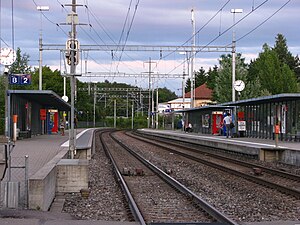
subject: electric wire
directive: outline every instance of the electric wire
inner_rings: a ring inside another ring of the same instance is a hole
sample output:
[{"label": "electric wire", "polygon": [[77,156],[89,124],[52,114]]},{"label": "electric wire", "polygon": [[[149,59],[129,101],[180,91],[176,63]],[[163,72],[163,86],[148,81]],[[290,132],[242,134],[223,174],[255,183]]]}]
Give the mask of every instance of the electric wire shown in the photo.
[{"label": "electric wire", "polygon": [[[230,30],[236,25],[240,23],[240,22],[244,20],[253,13],[269,1],[270,0],[266,0],[260,4],[251,11],[248,13],[243,17],[232,25],[230,26],[225,30],[218,35],[204,46],[199,50],[195,52],[190,56],[192,57],[196,57],[194,56],[203,50],[203,49],[207,47],[212,43],[222,36]],[[181,63],[176,67],[171,70],[168,74],[170,74],[171,73],[188,60],[187,58],[186,60]]]},{"label": "electric wire", "polygon": [[[100,21],[90,9],[88,6],[89,5],[84,5],[84,6],[87,11],[88,16],[89,26],[95,33],[96,35],[101,41],[105,46],[106,44],[105,42],[94,28],[90,22],[89,15],[90,12],[91,14],[94,18],[98,24],[108,37],[114,42],[114,41],[111,34],[107,31],[104,25],[102,25]],[[80,26],[79,26],[82,31],[95,43],[98,45],[100,44]],[[59,0],[57,0],[57,1],[62,8],[68,13],[68,11],[64,6]],[[110,55],[109,49],[107,46],[107,51],[105,51],[106,53]],[[122,63],[126,66],[132,71],[135,72],[124,63]],[[92,60],[95,62],[96,62],[96,64],[100,65],[100,63],[97,63],[95,59]],[[106,68],[106,71],[111,71],[111,70]],[[88,57],[91,58],[90,54]],[[87,1],[86,2],[87,4]]]},{"label": "electric wire", "polygon": [[[67,32],[57,23],[54,22],[47,17],[46,14],[41,11],[40,12],[46,20],[57,27],[68,37],[69,36]],[[35,6],[37,7],[39,5],[34,1],[36,0],[32,0]]]},{"label": "electric wire", "polygon": [[[280,11],[289,3],[292,1],[290,0],[287,1],[287,2],[283,4],[283,5],[267,18],[258,25],[248,32],[242,36],[240,38],[236,39],[236,43],[237,42],[241,40],[247,36],[249,35],[260,27],[268,21]],[[232,44],[228,44],[227,46],[231,45]]]},{"label": "electric wire", "polygon": [[[128,40],[129,34],[131,30],[136,14],[140,0],[137,0],[137,2],[135,6],[135,8],[132,19],[131,20],[128,31],[127,32],[124,44],[122,47],[121,54],[119,58],[119,61],[120,63],[124,50]],[[117,69],[119,65],[119,64],[118,62]]]},{"label": "electric wire", "polygon": [[[100,20],[90,8],[88,5],[85,5],[85,6],[89,13],[91,13],[92,16],[96,22],[108,37],[114,44],[118,46],[118,45],[114,40],[114,38],[112,34],[111,35],[109,31],[107,31],[107,29],[102,23]],[[103,40],[98,33],[92,25],[91,27],[92,29],[96,34],[99,38]],[[135,71],[134,71],[130,68],[129,67],[125,62],[122,62],[122,64],[126,66],[129,69],[135,73]],[[135,60],[126,53],[125,53],[128,58],[132,59],[130,60]],[[105,46],[105,43],[106,42],[102,41],[104,44]],[[114,61],[114,57],[112,57],[113,59]],[[111,70],[112,69],[108,70],[111,71]]]},{"label": "electric wire", "polygon": [[[181,47],[185,45],[189,42],[204,29],[218,14],[228,5],[231,0],[228,0],[212,17],[193,35],[187,40],[182,44],[179,46]],[[163,57],[161,58],[164,59],[175,52],[177,51],[173,51]]]}]

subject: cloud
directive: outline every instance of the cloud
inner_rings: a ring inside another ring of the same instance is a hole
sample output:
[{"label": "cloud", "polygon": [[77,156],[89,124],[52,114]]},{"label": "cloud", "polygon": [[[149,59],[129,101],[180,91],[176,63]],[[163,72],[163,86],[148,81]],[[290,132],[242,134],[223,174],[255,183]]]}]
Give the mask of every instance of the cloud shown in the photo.
[{"label": "cloud", "polygon": [[[228,0],[217,1],[205,0],[198,1],[192,0],[169,0],[155,1],[145,0],[140,2],[130,32],[128,28],[133,17],[137,1],[132,1],[131,9],[128,15],[128,21],[125,26],[124,34],[120,44],[124,44],[126,35],[128,34],[127,44],[146,45],[181,45],[187,41],[186,45],[191,45],[192,28],[191,23],[191,9],[195,8],[196,30],[200,30],[196,38],[197,45],[213,45],[224,46],[232,43],[232,33],[233,15],[229,10],[233,8],[241,8],[245,11],[234,18],[238,21],[246,16],[242,21],[235,26],[237,51],[242,53],[248,62],[259,54],[264,43],[274,46],[276,34],[281,33],[286,37],[289,49],[294,55],[300,54],[300,35],[298,22],[300,18],[300,5],[298,1],[292,1],[261,26],[240,40],[239,39],[255,28],[278,10],[287,0],[277,0],[269,1],[256,10],[252,10],[264,3],[264,0],[231,0],[217,16],[211,19]],[[118,43],[127,13],[130,1],[119,0],[99,1],[89,1],[77,0],[78,4],[87,4],[88,9],[84,6],[77,8],[80,23],[85,24],[77,27],[77,37],[81,44],[89,45],[96,44],[113,44]],[[14,4],[14,46],[21,48],[22,52],[29,54],[33,66],[37,66],[39,54],[38,45],[41,23],[40,14],[32,0],[24,0]],[[64,45],[69,36],[70,26],[64,25],[67,15],[70,11],[70,6],[62,8],[60,4],[70,4],[71,0],[35,0],[37,5],[49,5],[50,9],[42,18],[43,38],[43,44],[57,44]],[[149,58],[160,63],[157,69],[162,73],[182,73],[183,67],[182,62],[184,57],[176,53],[172,54],[160,61],[161,54],[165,57],[169,52],[127,52],[122,53],[122,60],[118,67],[119,71],[140,73],[146,70],[145,63]],[[92,71],[116,71],[116,58],[112,59],[112,54],[109,50],[105,52],[89,51],[88,68]],[[12,45],[11,6],[11,1],[1,1],[1,37],[5,42],[1,42],[1,46]],[[219,56],[226,53],[203,53],[197,54],[195,69],[202,67],[206,69],[218,63]],[[43,64],[58,69],[61,63],[59,51],[43,50]],[[180,85],[181,81],[176,79],[160,81],[160,85],[167,85],[177,90]],[[140,84],[147,85],[147,80],[141,79]],[[132,78],[127,80],[132,83]]]}]

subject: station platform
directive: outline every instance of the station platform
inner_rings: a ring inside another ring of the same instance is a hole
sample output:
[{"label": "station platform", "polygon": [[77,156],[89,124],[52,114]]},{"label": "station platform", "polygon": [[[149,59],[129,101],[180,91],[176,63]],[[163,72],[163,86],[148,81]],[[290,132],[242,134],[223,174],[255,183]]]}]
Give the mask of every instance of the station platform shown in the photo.
[{"label": "station platform", "polygon": [[278,141],[277,147],[274,140],[267,139],[251,138],[242,137],[234,138],[226,138],[226,136],[216,136],[208,134],[204,134],[193,132],[188,133],[181,130],[167,130],[145,129],[139,129],[138,132],[142,133],[175,138],[177,140],[182,140],[183,138],[188,141],[209,147],[221,149],[243,154],[251,155],[260,159],[266,158],[265,162],[272,159],[272,158],[277,157],[276,160],[284,163],[293,165],[300,166],[300,142],[288,141]]},{"label": "station platform", "polygon": [[[175,136],[186,137],[191,137],[199,139],[208,140],[215,142],[232,143],[239,145],[248,145],[255,148],[268,147],[272,148],[275,147],[275,140],[268,139],[254,138],[241,137],[235,138],[226,138],[226,136],[216,136],[209,134],[203,134],[199,133],[191,132],[188,133],[181,130],[166,130],[146,129],[140,129],[140,131],[145,132],[149,132],[161,134],[170,134]],[[285,149],[291,149],[300,151],[300,142],[290,141],[279,141],[278,144],[278,148]]]}]

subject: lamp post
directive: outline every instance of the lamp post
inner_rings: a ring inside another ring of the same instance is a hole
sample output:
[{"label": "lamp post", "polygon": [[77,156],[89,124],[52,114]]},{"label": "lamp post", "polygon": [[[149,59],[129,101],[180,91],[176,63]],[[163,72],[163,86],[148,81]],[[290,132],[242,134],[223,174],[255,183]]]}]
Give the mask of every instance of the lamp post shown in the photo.
[{"label": "lamp post", "polygon": [[39,90],[42,90],[42,12],[47,11],[49,11],[49,6],[37,6],[37,10],[40,11],[40,28],[39,45]]},{"label": "lamp post", "polygon": [[191,14],[192,18],[191,18],[193,33],[192,43],[191,60],[191,78],[191,108],[194,108],[194,100],[195,96],[194,95],[194,91],[195,87],[194,86],[195,83],[194,78],[195,80],[194,73],[194,66],[195,50],[195,22],[194,9],[191,10]]},{"label": "lamp post", "polygon": [[[233,13],[233,26],[232,43],[232,102],[234,102],[236,101],[235,94],[235,88],[234,88],[236,72],[236,49],[235,32],[235,14],[238,13],[243,13],[243,9],[231,9],[231,13]],[[236,115],[236,107],[234,107],[233,110],[233,121],[236,126],[236,120],[237,122]],[[235,129],[234,131],[234,133],[236,133]],[[232,128],[234,129],[236,128]]]},{"label": "lamp post", "polygon": [[[232,101],[235,102],[235,88],[234,90],[235,77],[236,67],[235,69],[236,64],[235,60],[236,56],[236,49],[235,34],[235,30],[233,26],[232,42]],[[231,9],[231,13],[233,13],[233,25],[234,27],[235,25],[235,14],[238,13],[242,13],[243,11],[243,9]]]}]

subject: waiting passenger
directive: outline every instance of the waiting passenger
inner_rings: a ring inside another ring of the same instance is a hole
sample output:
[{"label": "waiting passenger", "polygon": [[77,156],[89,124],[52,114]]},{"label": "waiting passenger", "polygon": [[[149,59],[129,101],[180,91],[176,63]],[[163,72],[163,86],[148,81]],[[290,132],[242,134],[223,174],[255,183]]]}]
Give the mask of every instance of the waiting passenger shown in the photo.
[{"label": "waiting passenger", "polygon": [[64,122],[65,121],[61,120],[60,125],[60,131],[62,136],[64,136],[64,131],[65,129]]},{"label": "waiting passenger", "polygon": [[188,127],[186,128],[186,132],[192,132],[193,131],[192,126],[192,124],[190,123],[188,123]]},{"label": "waiting passenger", "polygon": [[232,129],[230,125],[232,123],[232,119],[229,113],[228,113],[224,119],[224,123],[226,127],[226,137],[228,138],[230,134],[232,137],[232,133],[231,129]]}]

